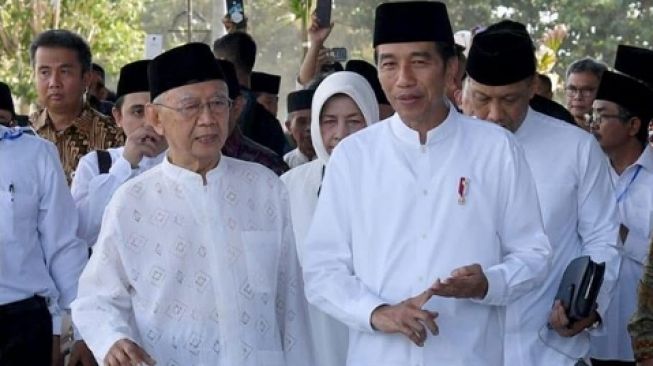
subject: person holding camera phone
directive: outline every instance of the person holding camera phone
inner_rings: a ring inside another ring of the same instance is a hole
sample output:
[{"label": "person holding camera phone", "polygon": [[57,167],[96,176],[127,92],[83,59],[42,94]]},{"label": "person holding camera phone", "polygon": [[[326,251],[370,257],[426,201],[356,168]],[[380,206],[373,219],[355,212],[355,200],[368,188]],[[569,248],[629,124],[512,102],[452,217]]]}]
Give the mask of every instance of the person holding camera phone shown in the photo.
[{"label": "person holding camera phone", "polygon": [[308,29],[309,47],[304,59],[301,64],[297,82],[302,88],[307,86],[321,71],[324,65],[332,64],[335,62],[329,54],[329,49],[323,46],[329,36],[334,26],[333,22],[326,24],[322,24],[314,12],[311,16],[311,23]]},{"label": "person holding camera phone", "polygon": [[[605,317],[618,273],[618,257],[616,242],[618,228],[615,203],[607,165],[599,145],[591,135],[565,122],[534,111],[528,105],[535,91],[536,63],[533,43],[523,24],[511,21],[502,21],[477,34],[470,48],[463,94],[464,113],[499,125],[512,132],[523,149],[536,185],[544,226],[553,248],[552,268],[544,284],[507,306],[505,323],[504,365],[573,365],[588,356],[590,345],[590,329],[594,335],[604,330],[599,320]],[[564,306],[571,305],[554,301],[565,269],[573,259],[587,255],[595,262],[605,262],[605,274],[597,302],[598,308],[585,319],[568,319]]]},{"label": "person holding camera phone", "polygon": [[396,114],[349,136],[338,144],[329,158],[313,219],[303,246],[302,262],[307,299],[316,307],[348,326],[350,338],[347,366],[367,365],[501,365],[503,358],[503,325],[501,321],[505,306],[540,284],[549,269],[550,245],[544,232],[534,183],[522,152],[509,132],[491,124],[476,121],[457,112],[445,96],[446,86],[457,71],[453,35],[445,4],[438,1],[385,2],[376,8],[374,43],[381,85]]}]

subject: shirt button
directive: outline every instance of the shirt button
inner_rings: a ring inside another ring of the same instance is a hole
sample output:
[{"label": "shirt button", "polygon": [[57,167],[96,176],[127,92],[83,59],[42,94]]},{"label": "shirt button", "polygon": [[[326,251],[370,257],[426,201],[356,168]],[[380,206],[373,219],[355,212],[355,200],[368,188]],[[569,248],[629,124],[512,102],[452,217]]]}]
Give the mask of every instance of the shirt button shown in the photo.
[{"label": "shirt button", "polygon": [[428,195],[428,190],[424,189],[426,190],[423,190],[423,193],[425,196]]},{"label": "shirt button", "polygon": [[427,235],[426,234],[422,234],[421,237],[424,241],[425,240]]}]

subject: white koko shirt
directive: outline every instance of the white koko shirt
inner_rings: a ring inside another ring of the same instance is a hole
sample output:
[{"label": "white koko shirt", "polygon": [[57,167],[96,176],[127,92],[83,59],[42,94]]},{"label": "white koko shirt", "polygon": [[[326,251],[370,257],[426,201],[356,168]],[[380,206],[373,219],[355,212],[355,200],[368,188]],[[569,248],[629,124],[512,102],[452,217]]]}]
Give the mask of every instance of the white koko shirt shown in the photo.
[{"label": "white koko shirt", "polygon": [[159,165],[123,184],[115,193],[106,211],[94,253],[80,280],[79,296],[73,304],[73,320],[98,360],[103,360],[111,346],[120,339],[129,338],[139,344],[161,365],[312,365],[312,353],[302,279],[294,247],[286,189],[276,175],[260,165],[236,160],[222,156],[217,167],[206,174],[206,186],[200,175],[172,164],[166,159]]},{"label": "white koko shirt", "polygon": [[[307,297],[311,303],[351,327],[347,365],[413,366],[438,365],[501,365],[503,357],[503,321],[504,306],[540,284],[549,267],[550,247],[543,229],[534,183],[520,147],[509,133],[502,128],[462,116],[450,106],[448,116],[439,126],[428,132],[426,144],[421,146],[418,133],[406,126],[397,114],[347,138],[338,145],[330,158],[317,207],[305,244],[303,266]],[[485,299],[476,300],[433,297],[423,308],[438,313],[439,336],[429,335],[423,348],[418,347],[402,334],[384,334],[373,330],[370,323],[371,313],[381,304],[395,304],[421,293],[437,280],[449,277],[453,269],[475,263],[481,264],[490,285]]]},{"label": "white koko shirt", "polygon": [[[616,211],[607,163],[598,143],[592,135],[577,127],[535,111],[529,108],[526,118],[514,135],[523,148],[536,185],[545,228],[553,250],[552,267],[544,284],[507,307],[506,318],[506,341],[504,365],[561,365],[575,366],[577,359],[588,356],[590,345],[590,332],[584,331],[573,337],[562,337],[547,327],[553,303],[565,269],[572,260],[580,256],[589,255],[596,262],[606,262],[606,267],[602,286],[598,299],[598,312],[603,319],[611,299],[619,268],[616,244],[618,230]],[[605,330],[600,328],[593,333],[599,333]]]}]

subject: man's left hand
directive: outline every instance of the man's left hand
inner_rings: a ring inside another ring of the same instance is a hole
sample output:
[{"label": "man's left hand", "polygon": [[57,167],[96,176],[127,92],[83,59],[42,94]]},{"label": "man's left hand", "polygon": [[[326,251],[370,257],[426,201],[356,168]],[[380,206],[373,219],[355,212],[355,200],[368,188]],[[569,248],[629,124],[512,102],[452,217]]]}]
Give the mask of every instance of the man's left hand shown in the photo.
[{"label": "man's left hand", "polygon": [[594,324],[600,319],[598,314],[594,309],[587,318],[581,319],[570,325],[570,321],[566,315],[565,310],[560,300],[556,300],[553,307],[549,320],[550,325],[561,337],[573,337],[587,328],[591,327]]},{"label": "man's left hand", "polygon": [[437,279],[431,288],[434,294],[442,297],[465,298],[483,299],[486,295],[488,290],[488,280],[479,264],[472,264],[472,265],[461,267],[456,269],[452,272],[450,277],[444,280]]},{"label": "man's left hand", "polygon": [[71,351],[70,358],[68,364],[70,366],[76,366],[80,364],[83,366],[96,366],[97,364],[92,353],[87,346],[84,341],[76,341],[73,346]]}]

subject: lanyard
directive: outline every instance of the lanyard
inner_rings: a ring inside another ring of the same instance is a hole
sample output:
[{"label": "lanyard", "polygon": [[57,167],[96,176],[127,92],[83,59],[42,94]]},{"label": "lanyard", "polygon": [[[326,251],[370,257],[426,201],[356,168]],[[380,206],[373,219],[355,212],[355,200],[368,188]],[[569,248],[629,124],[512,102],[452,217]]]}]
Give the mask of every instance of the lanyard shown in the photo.
[{"label": "lanyard", "polygon": [[617,197],[617,203],[620,203],[624,197],[630,187],[637,177],[642,167],[641,165],[638,165],[636,170],[627,186],[626,187]]}]

